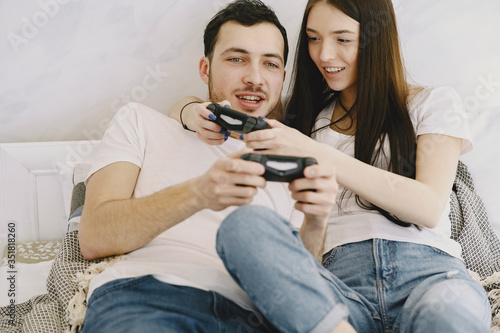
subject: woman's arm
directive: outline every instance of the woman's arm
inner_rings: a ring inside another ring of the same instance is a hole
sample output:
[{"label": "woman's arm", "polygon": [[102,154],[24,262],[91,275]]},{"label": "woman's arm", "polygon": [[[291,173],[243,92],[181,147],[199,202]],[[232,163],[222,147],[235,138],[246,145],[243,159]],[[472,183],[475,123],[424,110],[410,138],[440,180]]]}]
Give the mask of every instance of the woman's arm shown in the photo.
[{"label": "woman's arm", "polygon": [[426,134],[418,137],[417,143],[416,174],[415,180],[398,175],[361,162],[337,151],[333,152],[332,157],[337,169],[338,182],[371,203],[395,215],[400,219],[429,228],[433,228],[437,226],[449,197],[455,176],[462,143],[462,139],[436,134]]},{"label": "woman's arm", "polygon": [[416,173],[416,179],[410,179],[362,162],[341,152],[330,146],[317,142],[295,130],[275,121],[267,120],[273,129],[250,133],[245,135],[245,140],[249,148],[267,148],[269,153],[305,156],[315,157],[320,162],[335,168],[338,183],[357,194],[364,199],[395,215],[402,220],[417,224],[425,227],[432,228],[436,226],[442,214],[449,197],[456,171],[462,143],[462,139],[436,134],[427,134],[419,136],[417,140]]}]

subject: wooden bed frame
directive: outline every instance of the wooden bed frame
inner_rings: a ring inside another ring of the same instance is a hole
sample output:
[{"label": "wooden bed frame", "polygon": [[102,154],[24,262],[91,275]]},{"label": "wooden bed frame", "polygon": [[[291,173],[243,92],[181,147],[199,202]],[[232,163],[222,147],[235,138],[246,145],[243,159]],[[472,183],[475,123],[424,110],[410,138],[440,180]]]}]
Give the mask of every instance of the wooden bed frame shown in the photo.
[{"label": "wooden bed frame", "polygon": [[71,198],[73,167],[79,163],[84,163],[90,156],[98,141],[67,141],[63,142],[36,142],[0,144],[0,217],[1,225],[6,227],[0,229],[0,249],[5,247],[7,236],[7,224],[14,222],[17,242],[63,239],[66,230],[69,210],[67,197]]}]

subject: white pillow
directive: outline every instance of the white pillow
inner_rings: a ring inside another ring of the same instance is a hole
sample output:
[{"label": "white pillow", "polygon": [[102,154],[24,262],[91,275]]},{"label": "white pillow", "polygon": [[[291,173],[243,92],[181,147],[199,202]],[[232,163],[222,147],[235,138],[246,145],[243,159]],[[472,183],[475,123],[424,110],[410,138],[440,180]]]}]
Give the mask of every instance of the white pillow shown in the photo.
[{"label": "white pillow", "polygon": [[478,194],[480,195],[485,205],[490,221],[492,227],[500,238],[500,106],[496,106],[489,108],[480,110],[473,114],[469,114],[469,120],[474,145],[474,149],[460,158],[466,164],[470,171]]}]

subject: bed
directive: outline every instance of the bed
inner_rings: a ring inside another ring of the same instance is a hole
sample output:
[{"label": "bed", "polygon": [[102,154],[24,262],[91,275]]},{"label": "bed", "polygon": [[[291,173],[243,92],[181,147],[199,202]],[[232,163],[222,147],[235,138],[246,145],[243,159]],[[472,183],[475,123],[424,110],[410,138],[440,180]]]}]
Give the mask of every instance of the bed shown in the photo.
[{"label": "bed", "polygon": [[[16,305],[25,302],[36,296],[47,293],[46,283],[53,261],[61,246],[61,242],[67,233],[78,228],[79,216],[83,202],[84,190],[83,182],[90,167],[92,152],[100,141],[72,141],[68,142],[40,142],[5,144],[0,144],[0,190],[1,220],[6,222],[7,227],[0,234],[3,253],[0,266],[0,279],[7,282],[11,276],[14,285],[10,288],[16,296],[4,291],[0,294],[0,306],[7,306],[14,298]],[[468,168],[476,186],[476,191],[483,200],[495,238],[500,236],[500,194],[497,189],[500,182],[500,175],[497,171],[500,163],[500,149],[490,143],[500,141],[500,133],[494,129],[500,126],[500,105],[480,111],[476,117],[470,119],[475,148],[472,152],[463,156],[461,160]],[[8,265],[9,246],[12,242],[15,233],[16,249],[14,266]]]},{"label": "bed", "polygon": [[[15,294],[16,303],[21,303],[36,295],[46,292],[46,279],[52,263],[68,228],[74,179],[79,182],[85,177],[87,164],[85,160],[91,153],[98,141],[75,141],[71,142],[44,142],[0,144],[0,219],[5,226],[0,233],[0,245],[2,256],[0,263],[0,275],[3,281],[14,273],[7,272],[17,272]],[[0,297],[0,305],[7,305],[11,298],[7,292],[1,292]],[[8,245],[12,245],[16,241],[16,254],[9,253]],[[14,268],[8,264],[10,258],[15,259]]]},{"label": "bed", "polygon": [[[50,20],[26,45],[19,44],[20,53],[2,52],[3,62],[11,65],[3,73],[8,79],[0,81],[0,143],[0,150],[0,307],[32,301],[44,301],[38,296],[47,294],[47,281],[64,239],[76,234],[84,191],[82,184],[90,165],[93,152],[110,118],[126,97],[135,99],[163,112],[188,92],[204,97],[205,87],[198,78],[195,67],[201,53],[201,29],[208,12],[213,13],[229,0],[198,1],[186,0],[136,2],[132,0],[117,0],[103,4],[91,2],[59,1],[60,6],[39,7],[43,2],[28,5],[6,4],[2,12],[14,17],[27,17],[29,12],[40,15],[47,8]],[[499,43],[494,42],[496,34],[482,40],[475,34],[498,31],[499,6],[488,0],[473,2],[452,0],[434,1],[393,0],[399,23],[406,63],[411,77],[420,83],[432,85],[450,84],[460,93],[466,105],[475,146],[474,150],[461,158],[472,176],[477,194],[481,197],[488,215],[492,237],[497,240],[500,235],[500,174],[497,169],[500,164],[500,69],[498,65]],[[268,0],[278,13],[289,33],[290,42],[295,40],[300,14],[290,10],[288,0]],[[0,30],[11,24],[5,33],[18,29],[18,22],[10,18],[1,21]],[[60,46],[59,41],[73,40],[72,49]],[[37,76],[42,84],[33,85],[28,76]],[[145,81],[152,72],[158,74],[157,81]],[[34,106],[32,114],[21,108],[26,105]],[[492,325],[492,331],[500,333],[500,324]],[[15,93],[1,85],[8,81]],[[166,35],[161,31],[174,31],[176,36]],[[463,13],[468,13],[467,24],[463,24]],[[11,121],[18,112],[22,121]],[[48,75],[41,69],[50,66],[51,70]],[[90,265],[84,264],[77,269],[84,270]],[[94,26],[105,26],[104,33]],[[16,244],[15,254],[11,251],[14,240]],[[306,0],[297,0],[300,8]],[[47,116],[47,110],[57,110]],[[181,30],[190,35],[177,34]],[[200,8],[195,14],[191,8]],[[9,312],[0,313],[8,318]]]}]

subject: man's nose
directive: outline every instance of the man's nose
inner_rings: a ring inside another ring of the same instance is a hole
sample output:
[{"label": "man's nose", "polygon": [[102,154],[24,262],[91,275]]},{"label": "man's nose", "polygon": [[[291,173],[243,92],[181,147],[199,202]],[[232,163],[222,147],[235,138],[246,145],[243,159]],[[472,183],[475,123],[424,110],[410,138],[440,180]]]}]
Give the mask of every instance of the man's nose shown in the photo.
[{"label": "man's nose", "polygon": [[259,86],[263,84],[264,82],[263,76],[261,70],[261,68],[256,64],[249,66],[248,67],[243,80],[245,84],[250,85]]}]

